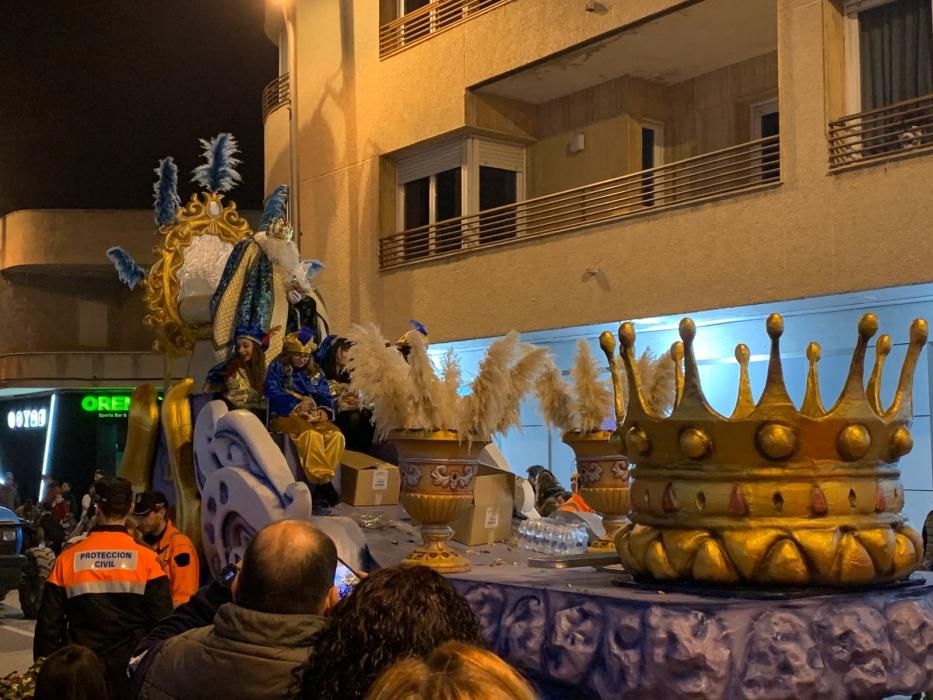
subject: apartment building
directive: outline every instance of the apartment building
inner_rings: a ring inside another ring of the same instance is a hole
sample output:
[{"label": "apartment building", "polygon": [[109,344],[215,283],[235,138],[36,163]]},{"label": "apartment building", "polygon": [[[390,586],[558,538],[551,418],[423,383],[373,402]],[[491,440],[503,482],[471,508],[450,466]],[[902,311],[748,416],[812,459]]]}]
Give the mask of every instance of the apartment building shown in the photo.
[{"label": "apartment building", "polygon": [[[280,75],[263,94],[267,186],[296,181],[302,250],[329,265],[321,281],[336,326],[376,319],[391,335],[415,318],[427,324],[434,342],[455,343],[469,356],[489,339],[514,327],[553,347],[566,367],[573,342],[626,319],[639,319],[640,337],[662,351],[671,341],[672,320],[689,311],[707,327],[709,341],[698,346],[704,378],[728,414],[738,372],[731,350],[739,340],[753,346],[753,386],[763,385],[763,319],[771,309],[789,314],[786,370],[792,391],[802,395],[806,339],[821,341],[826,400],[840,388],[860,311],[876,310],[902,353],[909,315],[933,316],[933,248],[926,243],[933,207],[933,74],[931,0],[384,0],[377,3],[268,0],[265,29],[280,50]],[[914,520],[933,506],[927,365],[918,380],[917,447],[904,464],[909,511]],[[528,406],[525,433],[501,443],[518,469],[538,461],[566,473],[570,454]]]}]

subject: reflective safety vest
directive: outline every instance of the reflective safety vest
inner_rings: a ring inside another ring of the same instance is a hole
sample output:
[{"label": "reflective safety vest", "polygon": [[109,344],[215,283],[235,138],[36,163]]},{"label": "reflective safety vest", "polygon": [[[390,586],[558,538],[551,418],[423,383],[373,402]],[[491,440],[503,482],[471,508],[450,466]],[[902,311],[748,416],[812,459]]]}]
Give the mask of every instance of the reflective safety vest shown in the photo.
[{"label": "reflective safety vest", "polygon": [[169,578],[173,605],[177,606],[185,603],[198,591],[200,580],[199,561],[193,542],[169,521],[160,538],[153,546],[160,564]]},{"label": "reflective safety vest", "polygon": [[169,581],[152,550],[138,543],[121,526],[96,526],[86,538],[61,552],[47,581],[37,619],[34,642],[35,658],[47,656],[58,648],[70,643],[86,646],[104,659],[109,680],[119,688],[126,685],[126,665],[135,646],[158,621],[172,612]]}]

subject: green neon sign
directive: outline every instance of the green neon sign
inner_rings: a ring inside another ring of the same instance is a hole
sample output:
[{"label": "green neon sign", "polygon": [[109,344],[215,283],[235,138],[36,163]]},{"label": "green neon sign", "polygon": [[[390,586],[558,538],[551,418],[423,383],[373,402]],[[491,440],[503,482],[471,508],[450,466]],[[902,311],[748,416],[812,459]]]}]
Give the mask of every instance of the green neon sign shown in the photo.
[{"label": "green neon sign", "polygon": [[99,414],[104,414],[125,413],[129,410],[131,398],[127,395],[85,395],[81,401],[81,407],[84,411]]}]

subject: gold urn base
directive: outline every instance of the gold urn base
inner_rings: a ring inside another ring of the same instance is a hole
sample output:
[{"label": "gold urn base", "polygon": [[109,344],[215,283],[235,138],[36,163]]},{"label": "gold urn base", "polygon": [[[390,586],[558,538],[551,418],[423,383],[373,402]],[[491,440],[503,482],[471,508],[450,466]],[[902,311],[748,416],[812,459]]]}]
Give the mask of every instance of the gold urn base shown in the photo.
[{"label": "gold urn base", "polygon": [[909,575],[921,562],[923,555],[922,538],[913,528],[901,523],[881,523],[858,529],[848,525],[790,528],[769,527],[763,523],[761,527],[734,529],[685,529],[663,528],[637,524],[619,534],[616,547],[623,565],[628,572],[661,580],[692,580],[710,583],[788,586],[854,586],[895,581]]},{"label": "gold urn base", "polygon": [[620,533],[631,529],[631,524],[625,516],[617,515],[610,515],[606,514],[603,518],[603,524],[605,528],[605,537],[594,540],[586,550],[597,553],[616,551],[616,542]]},{"label": "gold urn base", "polygon": [[446,546],[453,533],[450,527],[444,525],[440,526],[424,525],[420,528],[424,544],[417,547],[402,561],[402,565],[410,566],[419,565],[429,567],[443,574],[459,573],[471,571],[471,566],[464,556]]}]

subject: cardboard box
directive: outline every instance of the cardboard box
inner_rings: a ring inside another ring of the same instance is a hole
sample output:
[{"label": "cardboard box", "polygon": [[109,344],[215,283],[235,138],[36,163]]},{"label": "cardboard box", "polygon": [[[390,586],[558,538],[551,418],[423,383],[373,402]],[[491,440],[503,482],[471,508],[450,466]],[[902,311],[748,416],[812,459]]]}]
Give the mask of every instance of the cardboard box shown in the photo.
[{"label": "cardboard box", "polygon": [[515,477],[512,473],[494,467],[481,464],[476,480],[472,505],[458,516],[451,524],[454,540],[467,545],[488,544],[497,541],[507,540],[511,534],[514,486]]},{"label": "cardboard box", "polygon": [[347,450],[343,455],[340,471],[340,492],[343,501],[353,506],[372,506],[393,505],[399,503],[400,475],[398,467],[361,453]]}]

